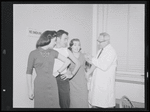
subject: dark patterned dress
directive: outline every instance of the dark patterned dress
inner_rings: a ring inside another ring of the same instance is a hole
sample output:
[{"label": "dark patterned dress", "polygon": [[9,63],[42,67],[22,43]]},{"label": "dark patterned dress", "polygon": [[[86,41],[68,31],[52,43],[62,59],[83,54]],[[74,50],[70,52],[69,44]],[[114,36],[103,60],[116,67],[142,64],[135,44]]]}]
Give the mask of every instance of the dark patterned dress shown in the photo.
[{"label": "dark patterned dress", "polygon": [[32,74],[33,69],[34,67],[37,75],[34,81],[34,108],[60,108],[59,103],[58,91],[56,78],[52,75],[53,73],[54,60],[58,57],[58,52],[52,49],[45,50],[41,48],[39,48],[31,52],[28,59],[27,74]]}]

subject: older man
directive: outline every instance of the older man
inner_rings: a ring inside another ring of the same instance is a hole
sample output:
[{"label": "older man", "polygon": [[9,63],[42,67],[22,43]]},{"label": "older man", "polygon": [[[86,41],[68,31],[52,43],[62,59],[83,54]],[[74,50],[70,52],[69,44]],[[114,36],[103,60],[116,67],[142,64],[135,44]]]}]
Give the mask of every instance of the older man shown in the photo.
[{"label": "older man", "polygon": [[89,92],[89,102],[93,109],[94,108],[111,108],[115,107],[115,75],[117,64],[117,57],[116,53],[114,49],[110,44],[110,38],[109,34],[104,32],[100,34],[97,41],[100,48],[96,56],[90,59],[88,56],[89,60],[89,61],[92,65],[91,69],[87,72],[87,76],[93,72],[92,79],[91,77],[91,82]]}]

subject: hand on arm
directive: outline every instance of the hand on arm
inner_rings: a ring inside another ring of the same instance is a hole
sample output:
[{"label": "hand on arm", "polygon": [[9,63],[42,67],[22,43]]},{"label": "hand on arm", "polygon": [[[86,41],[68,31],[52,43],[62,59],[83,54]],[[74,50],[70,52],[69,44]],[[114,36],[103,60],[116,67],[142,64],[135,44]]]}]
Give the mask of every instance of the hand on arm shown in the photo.
[{"label": "hand on arm", "polygon": [[53,74],[57,76],[59,73],[60,71],[60,73],[66,69],[67,67],[71,62],[69,59],[60,54],[58,54],[58,59],[59,59],[64,62],[63,66],[56,72]]},{"label": "hand on arm", "polygon": [[68,69],[67,72],[65,74],[61,75],[61,79],[66,80],[66,79],[70,79],[74,76]]},{"label": "hand on arm", "polygon": [[91,64],[92,64],[92,55],[88,54],[85,54],[84,56],[86,61]]}]

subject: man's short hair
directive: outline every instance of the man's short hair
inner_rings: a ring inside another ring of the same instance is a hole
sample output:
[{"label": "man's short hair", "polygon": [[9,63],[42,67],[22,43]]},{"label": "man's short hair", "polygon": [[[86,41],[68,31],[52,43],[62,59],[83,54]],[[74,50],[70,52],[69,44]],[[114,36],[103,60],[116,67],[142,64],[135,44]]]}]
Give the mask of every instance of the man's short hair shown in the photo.
[{"label": "man's short hair", "polygon": [[58,30],[57,33],[57,37],[60,37],[60,39],[63,34],[69,35],[67,34],[69,33],[63,30]]}]

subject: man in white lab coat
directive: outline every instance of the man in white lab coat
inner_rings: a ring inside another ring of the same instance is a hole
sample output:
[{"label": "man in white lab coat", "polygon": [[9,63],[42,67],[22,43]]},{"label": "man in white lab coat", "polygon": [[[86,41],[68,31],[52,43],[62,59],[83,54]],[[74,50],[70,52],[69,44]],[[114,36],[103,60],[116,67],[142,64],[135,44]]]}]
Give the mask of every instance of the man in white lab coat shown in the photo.
[{"label": "man in white lab coat", "polygon": [[[96,56],[92,58],[93,57],[88,56],[88,62],[92,64],[92,66],[90,70],[88,71],[86,75],[89,76],[90,74],[92,75],[89,91],[89,102],[93,109],[94,108],[114,108],[115,106],[115,75],[117,64],[117,57],[116,53],[114,49],[110,44],[110,36],[109,34],[104,32],[105,33],[101,33],[98,38],[97,41],[100,48]],[[93,74],[90,73],[94,72],[93,73]]]}]

